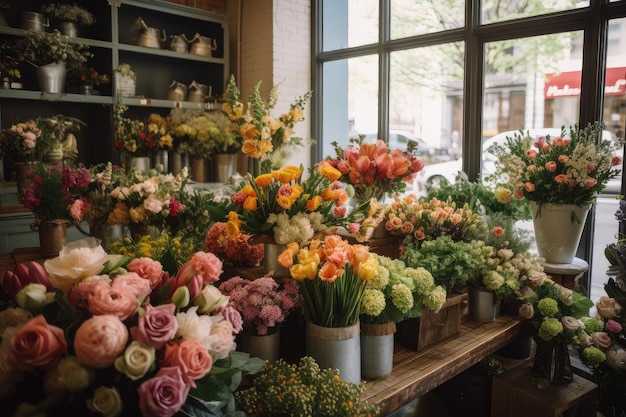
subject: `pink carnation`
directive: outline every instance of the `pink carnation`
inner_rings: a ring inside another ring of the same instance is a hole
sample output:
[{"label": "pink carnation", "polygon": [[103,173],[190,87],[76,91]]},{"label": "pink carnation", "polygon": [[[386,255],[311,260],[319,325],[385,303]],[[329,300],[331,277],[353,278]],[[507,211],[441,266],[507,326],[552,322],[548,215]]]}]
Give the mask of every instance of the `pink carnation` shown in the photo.
[{"label": "pink carnation", "polygon": [[178,281],[190,279],[192,276],[201,275],[204,283],[211,284],[219,280],[220,276],[223,272],[223,266],[222,262],[215,254],[201,251],[195,253],[191,259],[178,271],[177,276]]},{"label": "pink carnation", "polygon": [[147,257],[142,257],[131,260],[127,266],[128,271],[136,273],[143,278],[147,279],[150,283],[153,288],[160,282],[163,272],[163,268],[160,262]]},{"label": "pink carnation", "polygon": [[139,302],[141,305],[151,292],[151,282],[134,272],[129,272],[129,273],[116,276],[112,284],[112,288],[119,291],[126,290],[131,292]]}]

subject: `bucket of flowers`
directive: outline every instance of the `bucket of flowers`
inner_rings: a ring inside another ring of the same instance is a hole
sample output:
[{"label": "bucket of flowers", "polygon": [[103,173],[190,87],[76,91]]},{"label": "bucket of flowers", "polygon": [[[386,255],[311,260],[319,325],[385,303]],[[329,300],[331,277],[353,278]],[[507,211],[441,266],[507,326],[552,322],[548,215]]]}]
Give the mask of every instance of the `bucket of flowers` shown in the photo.
[{"label": "bucket of flowers", "polygon": [[100,73],[94,68],[82,65],[70,70],[68,76],[68,85],[78,88],[79,92],[82,94],[90,95],[94,93],[94,87],[108,86],[110,82],[109,75]]}]

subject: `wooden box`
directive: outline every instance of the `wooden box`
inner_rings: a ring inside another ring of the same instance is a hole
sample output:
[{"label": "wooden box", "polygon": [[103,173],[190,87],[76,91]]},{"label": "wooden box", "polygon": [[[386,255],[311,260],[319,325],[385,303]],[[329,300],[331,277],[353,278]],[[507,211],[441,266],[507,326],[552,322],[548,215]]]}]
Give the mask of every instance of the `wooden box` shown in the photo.
[{"label": "wooden box", "polygon": [[456,336],[460,331],[462,313],[467,303],[467,294],[449,294],[446,302],[439,312],[435,313],[429,309],[424,309],[420,318],[408,319],[398,323],[395,338],[397,342],[411,349],[420,350],[430,346],[438,342]]},{"label": "wooden box", "polygon": [[493,378],[491,416],[522,417],[558,417],[562,416],[581,417],[596,417],[597,411],[598,389],[597,385],[577,375],[571,383],[563,385],[555,385],[545,390],[536,388],[532,375],[532,370],[526,366],[519,366]]}]

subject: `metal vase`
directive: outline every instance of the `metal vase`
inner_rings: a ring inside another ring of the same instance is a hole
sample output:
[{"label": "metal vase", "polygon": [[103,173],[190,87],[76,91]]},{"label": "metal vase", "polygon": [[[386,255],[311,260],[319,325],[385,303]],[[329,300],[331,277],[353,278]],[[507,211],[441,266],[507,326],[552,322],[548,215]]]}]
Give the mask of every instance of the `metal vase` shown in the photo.
[{"label": "metal vase", "polygon": [[132,169],[133,168],[134,168],[140,171],[146,171],[150,169],[151,168],[150,157],[130,157],[128,167]]},{"label": "metal vase", "polygon": [[212,161],[213,171],[213,182],[222,183],[228,182],[229,178],[236,173],[238,154],[234,153],[225,153],[223,154],[215,154]]},{"label": "metal vase", "polygon": [[337,328],[321,327],[308,320],[306,331],[306,349],[307,355],[313,357],[322,369],[330,368],[339,370],[339,374],[340,378],[348,382],[357,383],[361,383],[361,357],[360,326],[359,322],[351,326]]},{"label": "metal vase", "polygon": [[395,322],[389,322],[391,323],[377,324],[361,323],[361,332],[360,336],[361,350],[361,370],[363,378],[373,379],[387,375],[391,373],[393,368],[394,338],[394,334],[396,330]]},{"label": "metal vase", "polygon": [[159,165],[159,164],[163,166],[163,171],[164,173],[168,173],[170,172],[169,167],[169,152],[166,150],[160,150],[158,151],[157,151],[154,158],[155,162],[154,166]]},{"label": "metal vase", "polygon": [[37,230],[39,235],[39,243],[42,257],[47,258],[58,256],[60,251],[61,251],[67,242],[67,224],[65,220],[61,219],[57,219],[55,220],[44,220],[38,221],[31,226],[31,230]]},{"label": "metal vase", "polygon": [[280,329],[276,329],[274,332],[263,336],[255,335],[250,332],[245,330],[242,334],[242,351],[248,353],[252,356],[265,360],[271,363],[275,363],[280,357]]},{"label": "metal vase", "polygon": [[65,61],[60,61],[60,62],[39,66],[36,71],[40,88],[42,92],[55,93],[63,93],[65,89],[65,84],[67,71]]},{"label": "metal vase", "polygon": [[287,249],[287,245],[281,245],[270,243],[264,243],[264,267],[266,274],[272,273],[274,278],[282,278],[289,277],[290,275],[289,269],[284,267],[278,263],[278,257],[283,251]]},{"label": "metal vase", "polygon": [[483,323],[492,322],[496,319],[498,311],[496,301],[496,297],[494,292],[485,288],[479,287],[470,287],[468,294],[468,315],[470,320]]},{"label": "metal vase", "polygon": [[190,160],[191,174],[191,179],[196,182],[203,183],[207,182],[207,162],[205,158],[199,158],[191,157]]}]

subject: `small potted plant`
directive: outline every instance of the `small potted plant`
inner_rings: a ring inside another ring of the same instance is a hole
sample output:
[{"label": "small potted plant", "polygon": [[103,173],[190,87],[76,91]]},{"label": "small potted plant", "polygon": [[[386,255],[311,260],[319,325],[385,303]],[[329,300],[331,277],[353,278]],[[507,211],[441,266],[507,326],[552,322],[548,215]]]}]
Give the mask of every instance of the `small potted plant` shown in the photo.
[{"label": "small potted plant", "polygon": [[130,97],[135,95],[136,85],[136,81],[137,77],[135,72],[134,72],[129,64],[124,63],[120,63],[114,72],[115,90],[116,88],[117,93],[123,97]]},{"label": "small potted plant", "polygon": [[70,71],[68,82],[71,86],[77,86],[81,94],[92,95],[94,87],[98,87],[108,85],[110,81],[108,74],[100,74],[93,68],[81,65]]},{"label": "small potted plant", "polygon": [[41,7],[41,13],[54,22],[61,32],[63,34],[72,37],[77,37],[79,26],[91,26],[97,21],[92,13],[76,4],[54,3],[49,3]]}]

